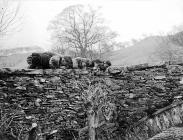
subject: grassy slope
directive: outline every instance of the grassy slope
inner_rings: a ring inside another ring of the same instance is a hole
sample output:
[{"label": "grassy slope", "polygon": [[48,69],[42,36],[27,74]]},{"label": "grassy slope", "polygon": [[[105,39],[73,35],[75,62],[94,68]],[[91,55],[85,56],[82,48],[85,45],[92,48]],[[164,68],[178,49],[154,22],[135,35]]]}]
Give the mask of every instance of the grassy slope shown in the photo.
[{"label": "grassy slope", "polygon": [[161,43],[163,42],[162,37],[154,36],[156,37],[149,37],[144,39],[133,46],[126,48],[120,50],[114,51],[110,58],[110,61],[111,59],[113,65],[120,65],[124,66],[129,65],[133,65],[145,63],[155,63],[159,61],[160,61],[158,57],[154,54],[157,50],[158,49],[160,48],[162,44]]}]

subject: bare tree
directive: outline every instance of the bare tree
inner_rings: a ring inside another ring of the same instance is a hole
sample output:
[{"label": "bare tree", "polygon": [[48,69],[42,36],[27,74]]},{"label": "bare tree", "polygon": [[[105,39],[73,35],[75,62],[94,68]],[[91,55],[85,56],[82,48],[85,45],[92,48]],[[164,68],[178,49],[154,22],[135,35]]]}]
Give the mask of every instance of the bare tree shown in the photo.
[{"label": "bare tree", "polygon": [[180,32],[176,34],[161,35],[157,41],[158,46],[154,53],[154,55],[158,57],[161,61],[177,61],[183,58],[182,55],[183,57],[183,36],[182,32]]},{"label": "bare tree", "polygon": [[180,51],[179,49],[180,49],[179,47],[174,45],[175,44],[170,43],[167,45],[168,44],[164,44],[162,43],[160,47],[157,51],[157,54],[161,61],[173,61],[178,60]]},{"label": "bare tree", "polygon": [[66,50],[66,48],[64,48],[64,46],[59,42],[54,42],[51,47],[51,49],[54,53],[55,52],[59,54],[63,54],[61,55],[65,54]]},{"label": "bare tree", "polygon": [[183,31],[181,31],[175,34],[169,35],[168,38],[171,42],[175,44],[183,47]]},{"label": "bare tree", "polygon": [[17,5],[17,2],[15,2],[8,0],[0,0],[0,37],[1,37],[7,34],[16,30],[17,29],[18,21],[19,23],[18,14],[20,8],[20,4],[19,1]]},{"label": "bare tree", "polygon": [[61,42],[61,44],[67,47],[71,48],[75,50],[79,56],[83,57],[87,57],[87,52],[96,49],[100,42],[109,41],[115,38],[117,34],[116,33],[111,31],[107,26],[104,26],[104,21],[100,16],[98,12],[98,10],[94,10],[90,7],[85,7],[82,5],[73,5],[75,6],[70,6],[66,8],[59,14],[57,16],[54,20],[50,22],[48,29],[52,31],[52,38],[57,40],[57,41]]}]

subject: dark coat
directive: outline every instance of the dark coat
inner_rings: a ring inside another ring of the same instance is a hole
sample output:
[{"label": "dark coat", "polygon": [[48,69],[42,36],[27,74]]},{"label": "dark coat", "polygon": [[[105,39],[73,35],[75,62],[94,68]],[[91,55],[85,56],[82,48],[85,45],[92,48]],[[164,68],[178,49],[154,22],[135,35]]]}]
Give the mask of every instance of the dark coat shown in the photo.
[{"label": "dark coat", "polygon": [[50,58],[54,55],[56,54],[49,52],[45,52],[43,53],[33,53],[29,56],[27,58],[27,63],[29,64],[29,68],[36,69],[34,68],[43,69],[48,69],[50,68],[49,63]]}]

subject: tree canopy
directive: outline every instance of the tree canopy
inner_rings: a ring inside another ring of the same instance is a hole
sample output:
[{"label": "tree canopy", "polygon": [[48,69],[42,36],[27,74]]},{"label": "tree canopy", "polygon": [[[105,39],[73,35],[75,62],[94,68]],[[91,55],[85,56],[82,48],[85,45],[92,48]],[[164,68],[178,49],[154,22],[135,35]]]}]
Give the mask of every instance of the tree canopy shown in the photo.
[{"label": "tree canopy", "polygon": [[100,44],[104,44],[104,43],[112,41],[117,35],[116,33],[110,30],[110,28],[104,25],[104,20],[99,13],[99,9],[95,10],[90,7],[90,6],[86,7],[82,5],[74,5],[66,8],[60,13],[56,16],[54,20],[51,21],[48,27],[48,30],[51,30],[52,34],[52,39],[59,43],[60,45],[59,44],[60,47],[71,48],[75,50],[78,56],[84,57],[88,57],[88,52],[91,52],[92,50],[96,50]]}]

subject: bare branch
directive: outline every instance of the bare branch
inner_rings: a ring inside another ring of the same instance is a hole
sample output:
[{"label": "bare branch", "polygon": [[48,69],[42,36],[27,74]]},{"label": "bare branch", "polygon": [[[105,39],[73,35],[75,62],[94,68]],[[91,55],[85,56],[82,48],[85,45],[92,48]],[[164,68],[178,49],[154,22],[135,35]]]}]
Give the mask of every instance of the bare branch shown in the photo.
[{"label": "bare branch", "polygon": [[16,19],[18,19],[18,15],[20,7],[19,2],[16,6],[9,2],[9,0],[3,0],[1,1],[0,2],[0,34],[1,36],[6,34],[11,31],[15,31],[16,27],[16,23],[20,22]]},{"label": "bare branch", "polygon": [[97,17],[98,12],[91,9],[87,10],[82,6],[80,5],[76,5],[65,8],[58,16],[57,16],[55,20],[51,21],[51,22],[48,29],[50,29],[51,30],[53,34],[52,35],[54,39],[61,41],[62,44],[66,44],[74,48],[78,52],[80,52],[81,56],[85,58],[87,51],[91,51],[91,47],[92,49],[95,44],[97,46],[98,43],[105,41],[109,41],[113,39],[111,31],[103,25],[102,26],[103,21],[98,15]]}]

